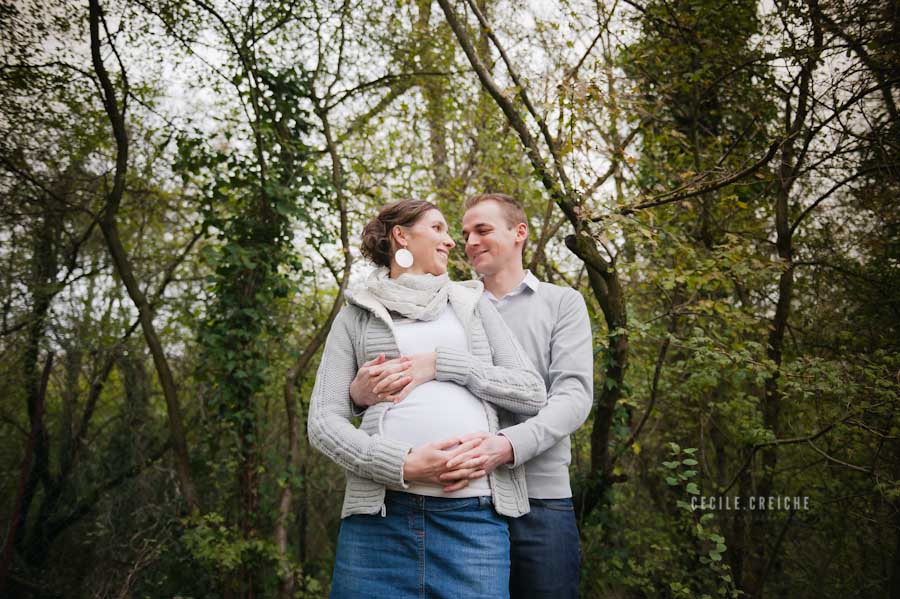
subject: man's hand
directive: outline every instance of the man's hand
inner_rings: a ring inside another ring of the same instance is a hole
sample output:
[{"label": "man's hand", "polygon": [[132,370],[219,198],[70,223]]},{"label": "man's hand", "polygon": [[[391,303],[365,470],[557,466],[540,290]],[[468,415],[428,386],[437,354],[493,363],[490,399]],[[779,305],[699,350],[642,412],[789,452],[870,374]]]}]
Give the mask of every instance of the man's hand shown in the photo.
[{"label": "man's hand", "polygon": [[447,471],[447,465],[448,461],[471,450],[481,442],[481,438],[471,438],[464,442],[460,437],[452,437],[447,439],[422,445],[411,450],[407,455],[403,467],[403,476],[405,481],[421,482],[446,486],[445,482],[441,480],[440,476]]},{"label": "man's hand", "polygon": [[465,444],[478,439],[478,444],[471,449],[463,453],[459,453],[447,462],[448,471],[439,476],[441,480],[446,486],[445,491],[461,480],[470,480],[484,476],[494,471],[499,465],[513,462],[514,455],[511,443],[505,436],[501,435],[481,433],[474,433],[463,437],[460,439]]},{"label": "man's hand", "polygon": [[406,376],[402,379],[408,381],[401,386],[398,379],[394,381],[386,380],[374,387],[373,392],[382,399],[377,401],[391,401],[396,403],[405,398],[418,386],[434,379],[436,375],[436,364],[437,356],[436,352],[424,352],[426,353],[413,354],[399,359],[405,359],[409,361],[409,366],[405,372]]},{"label": "man's hand", "polygon": [[[388,397],[399,392],[414,379],[408,372],[412,364],[409,358],[402,357],[386,361],[384,354],[380,354],[375,358],[364,363],[357,373],[350,386],[350,397],[355,404],[363,409],[382,401],[391,401]],[[380,385],[380,391],[376,391],[376,387]]]}]

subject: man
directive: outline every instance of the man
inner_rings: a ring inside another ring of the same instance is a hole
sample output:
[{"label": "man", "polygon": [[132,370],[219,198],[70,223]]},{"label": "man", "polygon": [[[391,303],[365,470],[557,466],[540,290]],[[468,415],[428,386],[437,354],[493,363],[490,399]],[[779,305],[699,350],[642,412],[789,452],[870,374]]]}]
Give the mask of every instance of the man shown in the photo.
[{"label": "man", "polygon": [[[473,477],[484,476],[495,468],[524,463],[531,511],[525,516],[509,520],[511,547],[510,597],[515,598],[554,599],[578,596],[580,550],[568,470],[571,459],[570,435],[586,420],[592,405],[593,381],[593,360],[591,328],[584,300],[576,290],[538,281],[523,265],[522,253],[528,233],[524,212],[519,202],[504,194],[483,194],[468,198],[462,224],[466,255],[484,283],[486,297],[494,303],[544,379],[548,390],[548,404],[535,416],[529,418],[508,414],[506,420],[511,423],[496,434],[485,436],[479,446],[448,461],[447,470],[441,477],[451,490],[461,488]],[[410,377],[404,373],[408,365],[402,358],[385,362],[381,357],[363,365],[351,387],[351,396],[357,405],[365,406],[378,401],[401,400]]]}]

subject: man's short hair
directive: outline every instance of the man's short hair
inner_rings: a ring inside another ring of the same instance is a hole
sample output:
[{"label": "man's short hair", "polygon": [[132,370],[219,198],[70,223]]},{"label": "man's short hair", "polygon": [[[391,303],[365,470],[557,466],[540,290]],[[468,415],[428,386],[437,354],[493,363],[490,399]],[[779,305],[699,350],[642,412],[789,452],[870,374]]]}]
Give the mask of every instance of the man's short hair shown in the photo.
[{"label": "man's short hair", "polygon": [[520,223],[527,223],[524,210],[521,204],[514,198],[505,194],[497,193],[486,193],[471,196],[465,202],[464,207],[467,210],[482,202],[491,200],[499,203],[506,222],[509,228],[515,227]]}]

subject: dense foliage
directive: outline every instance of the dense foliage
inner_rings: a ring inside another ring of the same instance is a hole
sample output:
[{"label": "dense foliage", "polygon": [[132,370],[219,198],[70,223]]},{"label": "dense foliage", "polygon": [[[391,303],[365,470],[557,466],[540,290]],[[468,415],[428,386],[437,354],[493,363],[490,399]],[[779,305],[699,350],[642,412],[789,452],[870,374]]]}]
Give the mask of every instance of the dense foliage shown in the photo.
[{"label": "dense foliage", "polygon": [[[0,3],[0,299],[0,472],[2,535],[0,595],[21,597],[319,597],[327,594],[343,484],[341,470],[308,447],[304,419],[322,345],[348,285],[368,270],[356,247],[362,225],[379,205],[405,195],[434,200],[457,231],[466,195],[501,190],[524,201],[531,221],[525,262],[541,279],[581,290],[591,313],[595,342],[595,409],[574,440],[572,471],[582,540],[584,597],[900,597],[900,147],[900,14],[893,3],[864,0],[522,2],[517,0],[408,0],[386,4],[355,1],[90,0],[84,3],[23,1]],[[450,269],[456,279],[473,275],[457,250]],[[761,497],[781,499],[769,509],[747,509]]]}]

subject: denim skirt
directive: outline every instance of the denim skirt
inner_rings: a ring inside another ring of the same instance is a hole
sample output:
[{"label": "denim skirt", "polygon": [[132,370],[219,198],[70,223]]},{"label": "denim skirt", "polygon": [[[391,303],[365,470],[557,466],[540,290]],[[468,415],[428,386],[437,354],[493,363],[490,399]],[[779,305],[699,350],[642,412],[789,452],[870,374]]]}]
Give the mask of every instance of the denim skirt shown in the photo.
[{"label": "denim skirt", "polygon": [[436,598],[458,599],[494,597],[505,598],[509,596],[510,546],[507,520],[494,511],[490,497],[450,499],[387,491],[384,514],[351,515],[341,521],[330,595],[332,599],[368,598],[379,599]]}]

